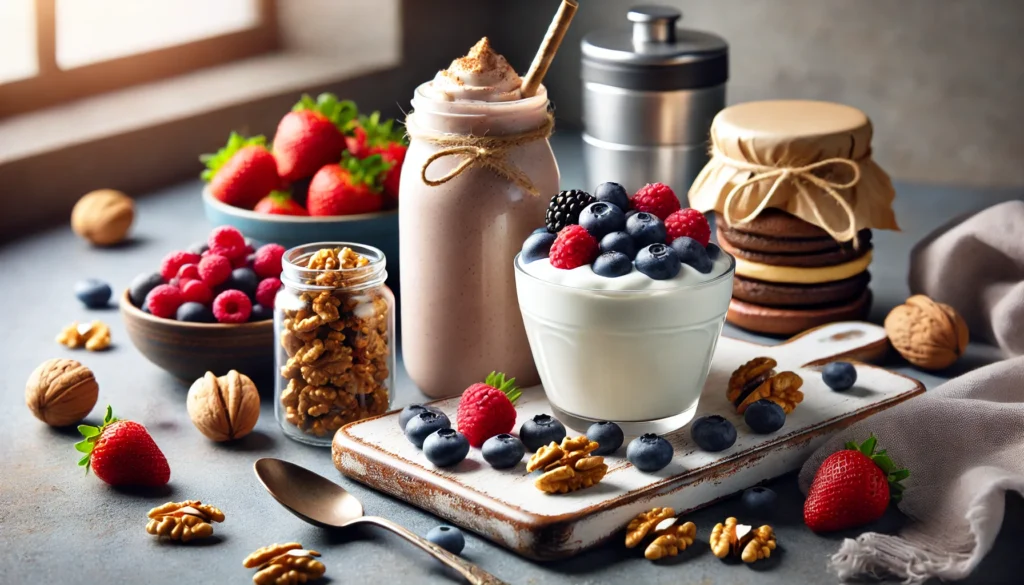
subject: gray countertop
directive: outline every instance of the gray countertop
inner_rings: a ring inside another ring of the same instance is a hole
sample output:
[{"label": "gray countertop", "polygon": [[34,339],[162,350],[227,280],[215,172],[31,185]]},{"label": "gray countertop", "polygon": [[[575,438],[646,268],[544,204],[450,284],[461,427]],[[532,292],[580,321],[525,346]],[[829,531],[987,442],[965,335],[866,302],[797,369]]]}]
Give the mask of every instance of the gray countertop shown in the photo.
[{"label": "gray countertop", "polygon": [[[341,477],[332,465],[328,450],[312,448],[284,438],[274,418],[271,387],[264,388],[262,414],[254,433],[236,444],[212,444],[194,429],[183,406],[187,388],[140,356],[129,341],[116,309],[88,312],[73,297],[72,284],[83,277],[100,277],[122,291],[136,273],[153,270],[165,252],[204,238],[209,228],[202,214],[198,182],[186,182],[140,198],[133,242],[114,249],[91,249],[63,226],[0,247],[0,306],[5,307],[0,372],[5,427],[0,452],[0,584],[43,583],[246,583],[253,573],[240,565],[247,553],[269,543],[295,540],[323,552],[328,576],[335,583],[409,583],[457,581],[431,559],[393,536],[373,529],[338,534],[308,526],[276,504],[256,481],[250,466],[259,456],[274,456],[295,462],[338,481],[362,500],[368,513],[385,516],[422,535],[441,522],[435,517]],[[826,560],[846,534],[815,536],[802,523],[802,499],[792,474],[769,484],[781,495],[776,527],[781,550],[770,562],[751,567],[727,565],[712,556],[706,545],[693,547],[666,565],[655,565],[624,550],[619,540],[567,560],[544,564],[530,562],[470,534],[464,556],[512,583],[678,583],[779,584],[836,582],[825,570]],[[50,428],[36,420],[24,405],[23,384],[36,364],[56,356],[80,360],[94,371],[101,387],[100,403],[87,421],[98,422],[103,404],[112,403],[118,413],[145,424],[171,463],[172,479],[167,488],[154,492],[114,489],[76,467],[76,430]],[[898,184],[896,210],[903,232],[876,232],[872,287],[876,298],[871,319],[879,323],[890,308],[905,299],[909,248],[925,234],[957,215],[1022,195],[1018,193]],[[160,542],[145,533],[146,511],[166,501],[195,498],[219,506],[228,515],[213,539],[186,546]],[[1007,521],[993,551],[968,583],[1018,583],[1024,534],[1020,501],[1011,499]],[[110,323],[115,347],[99,354],[68,350],[54,343],[54,336],[66,323],[97,318]],[[578,138],[567,136],[554,140],[566,187],[581,185]],[[734,497],[690,515],[702,535],[715,523],[740,510]],[[998,358],[994,349],[976,344],[947,377]],[[399,369],[395,406],[424,399]],[[892,358],[886,365],[935,387],[946,378],[923,374]],[[875,529],[893,531],[906,520],[892,509]],[[770,342],[727,327],[727,335]]]}]

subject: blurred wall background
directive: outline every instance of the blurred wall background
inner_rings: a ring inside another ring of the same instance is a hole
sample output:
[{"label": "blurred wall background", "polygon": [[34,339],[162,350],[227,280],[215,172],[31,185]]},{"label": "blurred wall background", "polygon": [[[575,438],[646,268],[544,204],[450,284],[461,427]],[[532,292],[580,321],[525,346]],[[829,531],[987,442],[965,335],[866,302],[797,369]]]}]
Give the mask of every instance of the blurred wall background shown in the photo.
[{"label": "blurred wall background", "polygon": [[[580,9],[546,81],[555,104],[561,129],[580,123],[579,41],[587,31],[610,26],[626,26],[625,14],[631,6],[643,3],[670,4],[684,12],[683,26],[716,32],[730,42],[731,74],[727,95],[730,103],[777,98],[808,98],[842,102],[864,109],[874,122],[876,159],[898,179],[921,182],[989,186],[1024,186],[1024,0],[580,0]],[[552,0],[412,2],[404,3],[413,22],[405,21],[428,38],[407,37],[406,54],[440,68],[457,55],[447,52],[454,43],[463,50],[485,33],[518,70],[525,71],[558,3]],[[424,81],[432,72],[411,61],[406,68]]]}]

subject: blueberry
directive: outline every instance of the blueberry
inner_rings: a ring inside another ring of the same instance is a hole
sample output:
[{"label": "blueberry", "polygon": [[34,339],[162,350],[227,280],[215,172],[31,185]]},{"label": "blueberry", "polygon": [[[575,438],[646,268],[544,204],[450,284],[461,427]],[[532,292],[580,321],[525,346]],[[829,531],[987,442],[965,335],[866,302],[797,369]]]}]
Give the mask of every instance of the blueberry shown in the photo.
[{"label": "blueberry", "polygon": [[667,440],[657,435],[648,433],[634,439],[628,445],[626,454],[627,460],[640,470],[646,472],[655,472],[667,466],[673,457],[673,448]]},{"label": "blueberry", "polygon": [[422,412],[429,411],[437,413],[441,412],[435,408],[418,404],[410,404],[401,411],[399,417],[399,425],[404,432],[408,423],[413,417]]},{"label": "blueberry", "polygon": [[536,229],[530,234],[539,234],[550,233],[547,228],[548,227],[541,227]]},{"label": "blueberry", "polygon": [[258,303],[252,305],[251,313],[249,319],[250,322],[269,320],[273,318],[273,307],[266,307]]},{"label": "blueberry", "polygon": [[759,518],[765,518],[773,516],[777,498],[777,494],[769,488],[757,486],[748,489],[743,492],[741,499],[743,506],[752,514]]},{"label": "blueberry", "polygon": [[465,543],[465,539],[461,530],[451,526],[444,525],[433,528],[426,535],[427,540],[439,546],[450,553],[458,555],[464,549]]},{"label": "blueberry", "polygon": [[691,266],[700,272],[706,274],[712,270],[713,264],[705,248],[697,241],[692,238],[686,236],[682,236],[672,241],[671,246],[676,253],[681,262]]},{"label": "blueberry", "polygon": [[722,251],[718,245],[713,242],[709,242],[705,249],[706,253],[710,260],[715,261],[721,255]]},{"label": "blueberry", "polygon": [[522,459],[525,453],[525,447],[521,441],[513,435],[502,433],[489,438],[484,443],[482,447],[482,456],[494,469],[505,469],[515,467]]},{"label": "blueberry", "polygon": [[190,245],[187,249],[187,251],[194,254],[201,255],[209,249],[209,245],[205,242],[196,242]]},{"label": "blueberry", "polygon": [[253,269],[243,267],[234,269],[225,285],[225,289],[235,289],[241,291],[251,298],[255,295],[259,280]]},{"label": "blueberry", "polygon": [[691,426],[691,437],[698,446],[705,451],[716,452],[722,451],[732,446],[736,441],[737,433],[733,424],[719,415],[710,415],[696,419]]},{"label": "blueberry", "polygon": [[612,251],[603,253],[595,260],[592,266],[593,270],[597,275],[610,278],[614,278],[628,274],[633,271],[633,264],[629,257],[619,252]]},{"label": "blueberry", "polygon": [[438,430],[445,428],[450,428],[451,424],[447,416],[442,413],[430,411],[425,411],[419,413],[411,418],[406,425],[404,431],[407,439],[417,447],[421,449],[427,436]]},{"label": "blueberry", "polygon": [[443,428],[428,435],[424,441],[422,447],[425,457],[433,464],[438,467],[447,467],[455,465],[464,460],[469,453],[470,447],[468,440],[464,435],[451,428]]},{"label": "blueberry", "polygon": [[146,297],[153,288],[164,283],[163,279],[159,273],[143,273],[136,276],[130,284],[129,293],[129,297],[132,303],[137,307],[144,307],[144,302]]},{"label": "blueberry", "polygon": [[215,316],[210,308],[198,302],[186,302],[178,307],[175,318],[179,321],[201,323],[212,323],[216,322]]},{"label": "blueberry", "polygon": [[107,306],[112,294],[112,290],[109,284],[97,279],[86,279],[75,284],[74,288],[76,297],[88,308],[102,308]]},{"label": "blueberry", "polygon": [[630,218],[640,212],[639,211],[634,209],[629,211],[628,210],[625,214],[628,223],[629,218]]},{"label": "blueberry", "polygon": [[663,222],[655,215],[645,212],[638,212],[629,217],[626,222],[626,232],[633,238],[635,243],[638,248],[642,248],[649,245],[657,243],[664,243],[667,238],[667,233]]},{"label": "blueberry", "polygon": [[612,182],[606,182],[599,185],[596,189],[594,195],[598,201],[610,203],[618,207],[622,212],[628,212],[630,205],[629,197],[622,185]]},{"label": "blueberry", "polygon": [[582,210],[578,223],[599,241],[606,234],[625,229],[625,216],[622,210],[614,204],[599,201],[590,204]]},{"label": "blueberry", "polygon": [[540,233],[535,233],[531,235],[525,240],[523,245],[521,259],[524,263],[528,263],[548,257],[552,245],[557,235],[546,232]]},{"label": "blueberry", "polygon": [[566,429],[558,420],[546,414],[540,414],[525,422],[520,426],[519,436],[528,451],[536,451],[541,447],[553,442],[559,443],[566,437]]},{"label": "blueberry", "polygon": [[637,251],[637,245],[629,234],[623,231],[609,233],[600,240],[600,248],[602,252],[619,252],[625,255],[631,260],[635,258]]},{"label": "blueberry", "polygon": [[749,405],[746,410],[744,416],[745,423],[756,433],[761,434],[768,434],[773,433],[782,428],[786,420],[786,415],[784,409],[779,405],[771,400],[761,399]]},{"label": "blueberry", "polygon": [[825,384],[835,391],[844,391],[849,389],[853,386],[857,379],[857,373],[855,367],[851,364],[847,362],[838,361],[827,364],[822,371],[822,378]]},{"label": "blueberry", "polygon": [[586,433],[587,438],[591,441],[597,442],[600,446],[592,453],[595,455],[605,455],[613,453],[619,449],[624,441],[624,437],[622,429],[615,423],[607,421],[602,421],[591,424]]},{"label": "blueberry", "polygon": [[667,280],[677,276],[681,269],[681,262],[673,249],[665,244],[658,243],[649,245],[638,252],[635,262],[637,270],[655,280]]}]

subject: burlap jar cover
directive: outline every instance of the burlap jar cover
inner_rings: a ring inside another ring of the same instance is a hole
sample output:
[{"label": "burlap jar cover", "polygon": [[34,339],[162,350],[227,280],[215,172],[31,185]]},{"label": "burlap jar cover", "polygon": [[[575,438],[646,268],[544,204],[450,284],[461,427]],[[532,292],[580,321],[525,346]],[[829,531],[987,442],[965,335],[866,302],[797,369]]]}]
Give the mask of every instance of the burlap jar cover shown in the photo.
[{"label": "burlap jar cover", "polygon": [[690,205],[703,212],[717,211],[729,225],[740,225],[752,221],[768,207],[781,209],[825,230],[840,242],[852,241],[859,230],[867,228],[899,230],[891,205],[895,194],[890,178],[871,158],[872,125],[866,115],[858,109],[834,103],[811,101],[766,101],[740,104],[721,111],[712,123],[710,159],[689,190]]}]

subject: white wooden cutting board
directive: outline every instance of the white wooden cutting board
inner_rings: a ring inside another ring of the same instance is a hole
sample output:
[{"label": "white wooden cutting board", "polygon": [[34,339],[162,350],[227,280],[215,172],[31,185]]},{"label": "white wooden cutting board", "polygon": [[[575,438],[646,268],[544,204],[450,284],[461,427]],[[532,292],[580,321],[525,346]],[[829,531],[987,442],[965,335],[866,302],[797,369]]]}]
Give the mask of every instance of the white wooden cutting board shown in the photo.
[{"label": "white wooden cutting board", "polygon": [[[478,449],[473,449],[465,461],[450,469],[436,469],[404,436],[398,424],[398,411],[345,426],[334,437],[333,457],[336,467],[345,475],[422,508],[532,559],[550,559],[571,556],[618,533],[636,513],[657,506],[670,506],[681,512],[701,507],[764,480],[795,470],[829,434],[925,391],[921,382],[874,366],[857,362],[858,378],[856,386],[843,394],[831,391],[821,380],[820,365],[839,358],[874,359],[886,350],[887,342],[883,328],[869,323],[847,322],[822,326],[775,346],[763,346],[726,337],[720,339],[696,415],[719,414],[733,421],[739,434],[735,445],[722,453],[707,453],[697,449],[689,436],[689,426],[668,435],[676,454],[667,468],[653,474],[640,472],[625,460],[625,447],[605,459],[610,469],[601,484],[565,495],[548,495],[536,489],[523,463],[510,470],[493,470],[483,459]],[[739,365],[757,356],[770,356],[778,361],[777,371],[793,370],[803,377],[805,398],[780,431],[769,436],[753,434],[725,398],[728,377]],[[551,412],[541,386],[525,390],[518,403],[517,427],[536,414]],[[455,421],[458,397],[432,403]]]}]

